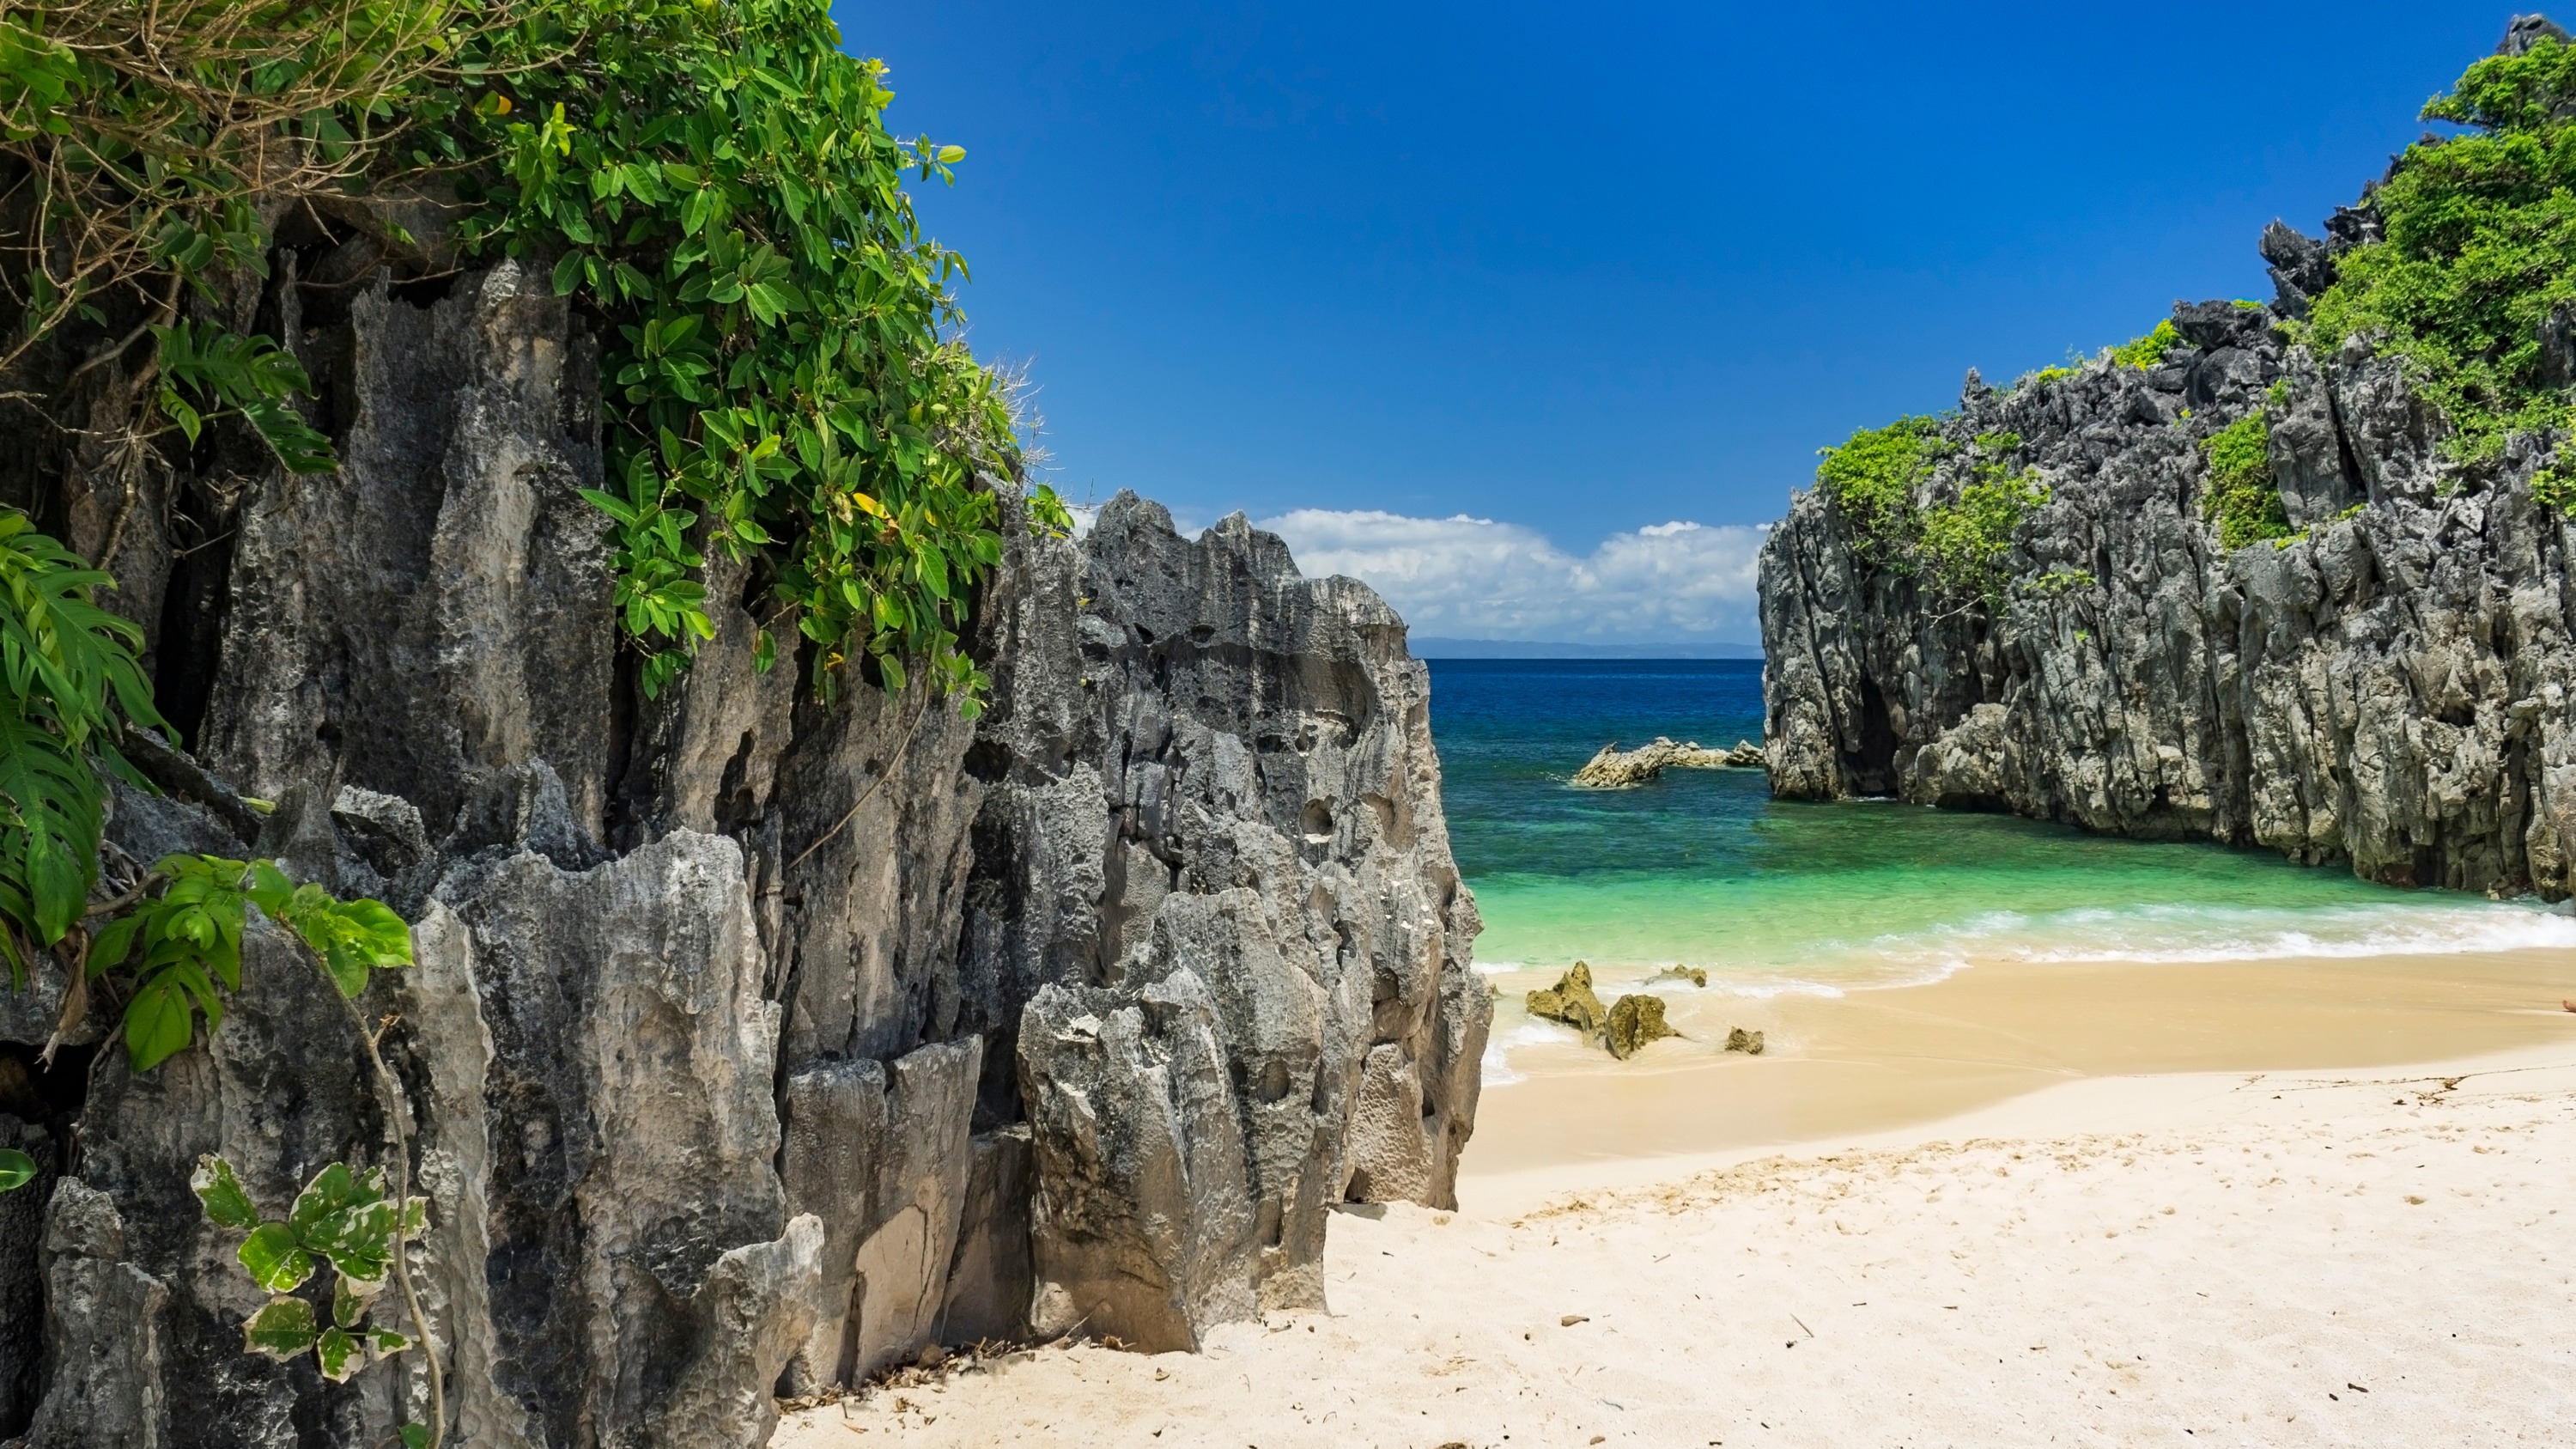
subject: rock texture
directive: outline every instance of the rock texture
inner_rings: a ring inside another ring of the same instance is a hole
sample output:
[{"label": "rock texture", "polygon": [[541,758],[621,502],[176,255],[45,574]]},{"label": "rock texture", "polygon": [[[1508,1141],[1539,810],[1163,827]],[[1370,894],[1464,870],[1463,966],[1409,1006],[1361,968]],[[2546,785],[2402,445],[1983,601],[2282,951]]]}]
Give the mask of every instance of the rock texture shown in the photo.
[{"label": "rock texture", "polygon": [[1730,750],[1705,748],[1694,742],[1678,743],[1660,736],[1650,744],[1634,750],[1621,751],[1615,742],[1605,745],[1569,779],[1572,785],[1588,788],[1622,788],[1653,782],[1665,768],[1759,768],[1765,763],[1762,748],[1742,740]]},{"label": "rock texture", "polygon": [[[2497,463],[2464,468],[2440,454],[2443,420],[2406,387],[2402,361],[2357,345],[2324,359],[2284,345],[2273,327],[2330,278],[2333,248],[2276,226],[2263,239],[2281,289],[2273,309],[2214,302],[2176,307],[2184,342],[2149,371],[2097,359],[2070,375],[1993,391],[1974,379],[1941,431],[1955,442],[2009,430],[2052,494],[2015,536],[2009,601],[1993,611],[1929,597],[1918,580],[1862,562],[1847,524],[1818,493],[1799,494],[1761,556],[1768,755],[1774,792],[1790,798],[1881,796],[2064,821],[2106,833],[2270,847],[2306,863],[2340,862],[2374,882],[2561,898],[2576,887],[2576,594],[2569,583],[2570,521],[2530,495],[2547,440],[2519,438]],[[2204,437],[2271,399],[2270,466],[2296,537],[2227,551],[2204,516]],[[1953,497],[1967,469],[1964,454],[1933,471],[1919,502]]]},{"label": "rock texture", "polygon": [[1596,1036],[1606,1026],[1607,1010],[1596,994],[1588,962],[1577,961],[1553,986],[1529,991],[1525,996],[1524,1005],[1528,1015],[1560,1022],[1573,1027],[1587,1037]]},{"label": "rock texture", "polygon": [[1640,993],[1621,996],[1609,1009],[1603,1036],[1604,1045],[1614,1058],[1626,1060],[1652,1041],[1680,1036],[1679,1032],[1667,1024],[1663,1000],[1653,995]]},{"label": "rock texture", "polygon": [[1036,596],[1076,595],[1077,614],[1023,614],[1006,707],[989,716],[977,752],[995,780],[979,830],[978,877],[966,914],[967,972],[1029,1001],[1017,1037],[1018,1088],[1034,1129],[1033,1255],[1039,1332],[1115,1322],[1120,1338],[1155,1347],[1191,1346],[1208,1325],[1267,1306],[1317,1306],[1326,1209],[1346,1199],[1453,1202],[1455,1159],[1472,1121],[1490,1004],[1468,955],[1479,920],[1449,854],[1428,720],[1428,673],[1405,653],[1401,623],[1371,591],[1347,579],[1303,580],[1281,541],[1232,516],[1195,541],[1179,538],[1161,507],[1120,494],[1079,549],[1030,565]]},{"label": "rock texture", "polygon": [[[343,467],[290,480],[217,428],[208,474],[97,475],[58,428],[0,446],[0,493],[110,564],[149,627],[157,690],[191,748],[131,747],[164,795],[118,791],[112,849],[135,861],[177,850],[269,855],[342,893],[380,896],[412,919],[419,964],[372,987],[432,1216],[420,1263],[459,1444],[581,1449],[764,1444],[780,1392],[845,1383],[943,1342],[1075,1330],[1172,1347],[1265,1305],[1318,1305],[1325,1210],[1346,1199],[1450,1202],[1490,1008],[1468,957],[1478,918],[1447,851],[1423,673],[1386,605],[1350,580],[1303,580],[1281,542],[1234,519],[1192,542],[1156,507],[1121,497],[1082,543],[1031,532],[1005,484],[1006,560],[977,593],[971,648],[997,684],[982,722],[920,692],[851,688],[836,708],[815,705],[792,668],[754,672],[744,578],[709,580],[718,637],[659,700],[640,696],[614,627],[601,520],[576,494],[602,467],[592,324],[513,263],[444,280],[299,289],[329,238],[281,248],[269,280],[223,302],[288,341],[316,379]],[[0,1133],[47,1163],[42,1181],[0,1201],[0,1440],[31,1445],[273,1446],[381,1442],[422,1407],[414,1353],[366,1368],[343,1386],[242,1351],[241,1320],[261,1300],[185,1186],[199,1153],[223,1152],[273,1210],[326,1161],[381,1161],[386,1128],[338,1002],[286,941],[254,929],[240,998],[211,1041],[139,1079],[93,1019],[42,1069],[61,994],[0,997]],[[111,363],[71,390],[73,424],[110,421],[124,382]]]}]

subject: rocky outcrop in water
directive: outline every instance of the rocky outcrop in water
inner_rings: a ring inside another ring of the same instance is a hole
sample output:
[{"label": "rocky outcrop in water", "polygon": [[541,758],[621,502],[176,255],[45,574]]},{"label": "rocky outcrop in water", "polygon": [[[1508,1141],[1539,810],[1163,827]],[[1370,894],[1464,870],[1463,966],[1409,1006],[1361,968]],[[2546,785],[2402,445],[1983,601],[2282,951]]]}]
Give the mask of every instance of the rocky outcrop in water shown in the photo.
[{"label": "rocky outcrop in water", "polygon": [[1654,1040],[1677,1037],[1681,1034],[1666,1022],[1664,1001],[1650,994],[1639,993],[1621,996],[1609,1009],[1603,1033],[1603,1044],[1614,1058],[1626,1060]]},{"label": "rocky outcrop in water", "polygon": [[1605,744],[1568,782],[1574,786],[1588,788],[1624,788],[1652,782],[1667,768],[1705,769],[1762,767],[1765,759],[1761,748],[1745,740],[1728,750],[1709,749],[1692,742],[1678,743],[1660,736],[1650,744],[1624,752],[1615,743]]},{"label": "rocky outcrop in water", "polygon": [[[2324,359],[2284,345],[2273,326],[2325,283],[2334,247],[2274,225],[2262,244],[2281,287],[2273,308],[2210,302],[2175,309],[2182,341],[2149,370],[2097,358],[2068,375],[1992,390],[1971,375],[1958,409],[1938,426],[1957,451],[1922,484],[1918,505],[1952,499],[1969,476],[1971,440],[2008,431],[2051,493],[2014,537],[2001,606],[1961,608],[1915,577],[1866,561],[1849,522],[1817,492],[1799,494],[1760,560],[1768,755],[1774,792],[1792,799],[1887,795],[1944,807],[2006,811],[2134,837],[2259,845],[2386,883],[2561,898],[2576,888],[2576,594],[2569,583],[2570,521],[2531,496],[2547,440],[2518,438],[2496,462],[2464,467],[2441,454],[2442,418],[2407,388],[2403,360],[2356,345]],[[2269,470],[2295,535],[2228,550],[2204,516],[2206,436],[2270,402]]]},{"label": "rocky outcrop in water", "polygon": [[[419,964],[374,987],[432,1215],[420,1256],[461,1443],[556,1448],[761,1445],[776,1416],[771,1395],[852,1381],[939,1343],[1075,1329],[1169,1347],[1268,1304],[1320,1305],[1324,1214],[1348,1199],[1450,1202],[1490,1006],[1468,958],[1478,920],[1447,852],[1423,668],[1407,657],[1402,622],[1361,585],[1299,577],[1284,545],[1236,520],[1184,541],[1156,507],[1122,498],[1084,543],[1032,534],[1007,500],[1006,561],[977,598],[974,653],[996,682],[992,711],[971,725],[916,686],[815,704],[795,667],[753,671],[748,580],[717,570],[717,639],[659,700],[642,697],[614,629],[601,519],[575,492],[601,472],[591,324],[515,264],[415,286],[302,290],[290,245],[269,284],[234,300],[293,344],[318,382],[343,468],[295,479],[217,438],[208,474],[86,472],[27,433],[0,460],[0,490],[113,569],[152,636],[148,668],[194,754],[136,748],[166,796],[119,790],[111,841],[136,861],[174,850],[269,854],[341,893],[379,895],[412,919]],[[402,1356],[338,1384],[242,1350],[241,1321],[262,1300],[186,1188],[199,1153],[222,1152],[273,1212],[324,1162],[379,1158],[385,1128],[338,1002],[283,943],[253,930],[240,999],[212,1040],[138,1079],[93,1019],[41,1068],[60,994],[0,995],[0,1138],[35,1150],[49,1175],[0,1201],[0,1435],[51,1446],[376,1443],[420,1409]],[[110,422],[125,384],[110,363],[76,388],[72,427]]]},{"label": "rocky outcrop in water", "polygon": [[1577,961],[1553,986],[1530,991],[1525,995],[1524,1006],[1529,1015],[1570,1025],[1587,1037],[1597,1035],[1606,1024],[1607,1010],[1596,994],[1588,962]]}]

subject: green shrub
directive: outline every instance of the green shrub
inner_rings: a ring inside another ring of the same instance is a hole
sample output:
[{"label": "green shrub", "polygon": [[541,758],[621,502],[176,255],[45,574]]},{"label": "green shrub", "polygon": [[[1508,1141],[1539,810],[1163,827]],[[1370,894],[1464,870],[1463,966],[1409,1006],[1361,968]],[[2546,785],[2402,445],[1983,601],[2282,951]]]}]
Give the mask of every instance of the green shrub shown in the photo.
[{"label": "green shrub", "polygon": [[[953,338],[959,257],[920,235],[903,176],[946,179],[962,148],[896,140],[884,128],[882,66],[845,55],[826,0],[521,1],[540,26],[521,52],[562,50],[572,64],[524,69],[468,109],[469,151],[488,146],[499,165],[467,172],[466,193],[482,207],[469,232],[482,247],[551,258],[555,291],[580,296],[616,324],[607,362],[614,489],[590,496],[620,526],[619,597],[629,631],[649,650],[644,687],[658,689],[714,631],[704,611],[701,546],[753,563],[755,576],[775,581],[757,652],[767,668],[773,628],[791,623],[811,645],[811,683],[828,699],[848,662],[865,655],[891,692],[916,660],[971,718],[988,683],[958,647],[971,586],[998,561],[997,507],[979,475],[1017,473],[1017,447],[1006,389]],[[1038,486],[1031,500],[1042,524],[1070,524],[1052,491]]]},{"label": "green shrub", "polygon": [[2546,37],[2521,56],[2492,56],[2471,66],[2450,93],[2427,103],[2423,115],[2473,128],[2469,134],[2422,140],[2404,151],[2371,201],[2384,224],[2385,239],[2341,254],[2335,283],[2316,299],[2303,335],[2321,354],[2359,333],[2408,359],[2413,382],[2443,412],[2453,431],[2445,447],[2460,462],[2494,457],[2512,432],[2570,425],[2575,420],[2565,389],[2550,385],[2543,373],[2539,328],[2554,310],[2576,300],[2576,121],[2576,49]]},{"label": "green shrub", "polygon": [[2008,562],[2014,534],[2031,513],[2048,500],[2049,492],[2032,469],[2011,467],[2009,458],[2021,446],[2018,436],[2009,432],[1983,435],[1976,440],[1971,480],[1962,487],[1956,501],[1924,510],[1919,550],[1926,574],[1938,590],[1954,599],[1977,599],[1995,608],[2005,600],[2009,579]]},{"label": "green shrub", "polygon": [[2292,532],[2279,492],[2272,482],[2268,450],[2270,430],[2268,410],[2258,408],[2202,441],[2208,467],[2202,514],[2216,525],[2222,547],[2232,550],[2260,541],[2288,538]]},{"label": "green shrub", "polygon": [[2098,587],[2098,580],[2089,570],[2057,566],[2024,584],[2022,592],[2028,597],[2055,598],[2077,590]]},{"label": "green shrub", "polygon": [[[475,256],[526,256],[609,322],[607,411],[612,483],[591,498],[617,525],[617,601],[654,693],[714,631],[705,611],[704,548],[742,562],[767,595],[755,655],[765,670],[785,627],[809,640],[813,690],[826,698],[863,657],[890,691],[918,665],[971,716],[987,684],[957,648],[971,587],[999,557],[998,512],[980,477],[1017,475],[1019,456],[1006,389],[956,340],[958,257],[919,235],[903,176],[946,179],[961,150],[888,134],[881,66],[844,55],[826,0],[166,0],[51,0],[0,9],[0,148],[26,175],[0,249],[18,286],[18,334],[0,350],[0,382],[53,385],[20,369],[47,339],[76,336],[90,366],[120,355],[153,380],[116,456],[193,448],[207,422],[237,417],[296,472],[335,467],[328,443],[288,404],[311,384],[277,344],[180,313],[226,275],[266,270],[270,218],[387,185],[453,185],[472,209],[463,236]],[[1051,490],[1033,487],[1029,502],[1042,526],[1070,524]]]},{"label": "green shrub", "polygon": [[2576,520],[2576,459],[2569,462],[2554,462],[2535,473],[2531,481],[2531,493],[2541,505]]},{"label": "green shrub", "polygon": [[1857,558],[1902,576],[1921,576],[1935,592],[1956,599],[2001,604],[2008,580],[2005,568],[2014,531],[2049,495],[2032,470],[2010,468],[2008,459],[2022,444],[2010,431],[1980,435],[1971,443],[1972,475],[1953,502],[1926,507],[1916,504],[1915,493],[1940,458],[1958,449],[1941,435],[1937,418],[1909,417],[1879,429],[1859,429],[1843,446],[1824,450],[1817,476],[1819,489],[1851,528]]},{"label": "green shrub", "polygon": [[2115,364],[2141,369],[2149,369],[2159,365],[2169,349],[2182,343],[2182,339],[2169,318],[2158,323],[2149,333],[2113,348],[2110,356]]},{"label": "green shrub", "polygon": [[1913,494],[1942,448],[1936,419],[1909,416],[1882,428],[1856,430],[1842,446],[1822,450],[1816,478],[1820,491],[1851,528],[1859,555],[1866,561],[1884,566],[1901,565],[1916,538],[1919,522]]}]

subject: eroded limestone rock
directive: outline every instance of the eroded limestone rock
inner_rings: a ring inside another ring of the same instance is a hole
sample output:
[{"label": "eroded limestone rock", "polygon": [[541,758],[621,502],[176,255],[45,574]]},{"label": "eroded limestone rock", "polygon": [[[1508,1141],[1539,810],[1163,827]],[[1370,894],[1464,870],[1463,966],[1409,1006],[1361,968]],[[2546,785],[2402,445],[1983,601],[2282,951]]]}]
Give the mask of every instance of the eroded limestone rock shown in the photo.
[{"label": "eroded limestone rock", "polygon": [[[1925,804],[2004,811],[2129,836],[2261,846],[2385,883],[2561,898],[2576,888],[2576,588],[2570,581],[2571,520],[2532,498],[2532,476],[2553,455],[2531,437],[2474,466],[2447,459],[2440,416],[2407,387],[2402,361],[2357,343],[2323,359],[2284,345],[2267,311],[2209,303],[2176,312],[2184,339],[2153,372],[2096,359],[2069,376],[1968,393],[1944,433],[1963,446],[1925,480],[1920,503],[1955,497],[1974,436],[2011,432],[2051,495],[2014,537],[2007,603],[1990,613],[1927,596],[1924,579],[1864,564],[1845,520],[1816,493],[1799,494],[1761,555],[1767,737],[1773,790],[1790,799],[1894,795]],[[2226,551],[2203,515],[2206,435],[2261,407],[2270,409],[2270,470],[2297,535]],[[2272,234],[2266,255],[2288,259],[2280,308],[2294,313],[2319,279],[2307,250]]]},{"label": "eroded limestone rock", "polygon": [[[1037,534],[1004,484],[1005,563],[977,592],[972,649],[996,681],[991,711],[974,724],[915,684],[816,704],[793,669],[751,669],[751,584],[719,563],[708,579],[717,640],[656,700],[621,672],[600,517],[577,494],[598,476],[596,379],[585,324],[515,265],[457,276],[444,292],[362,286],[309,313],[284,253],[263,296],[325,395],[344,466],[329,477],[224,479],[182,548],[160,478],[117,565],[122,600],[143,600],[174,708],[204,758],[140,742],[133,755],[167,797],[118,790],[112,838],[127,855],[267,853],[340,893],[380,895],[413,921],[418,964],[373,986],[432,1214],[418,1273],[447,1363],[457,1441],[506,1449],[755,1448],[770,1432],[773,1389],[824,1387],[956,1338],[1072,1328],[1174,1347],[1265,1306],[1320,1306],[1324,1215],[1343,1199],[1451,1202],[1491,1008],[1468,960],[1478,918],[1447,851],[1424,672],[1384,602],[1349,580],[1300,578],[1283,545],[1237,520],[1182,541],[1161,509],[1122,497],[1083,543]],[[43,1357],[35,1443],[257,1446],[377,1442],[421,1409],[411,1356],[368,1367],[342,1387],[241,1351],[240,1322],[261,1300],[185,1189],[196,1156],[220,1150],[273,1206],[327,1160],[374,1161],[384,1136],[339,1004],[294,951],[254,926],[242,994],[211,1043],[138,1080],[111,1049],[93,1061],[72,1172],[49,1190],[45,1257],[0,1254],[0,1298],[42,1279],[45,1326],[0,1325],[0,1370]],[[32,1047],[57,1019],[61,995],[7,999],[0,1037]],[[71,498],[74,540],[95,548],[114,499]],[[254,813],[227,780],[277,802]]]},{"label": "eroded limestone rock", "polygon": [[1609,1009],[1603,1034],[1604,1044],[1615,1058],[1626,1060],[1651,1041],[1681,1035],[1666,1022],[1664,1001],[1654,995],[1640,993],[1621,996]]},{"label": "eroded limestone rock", "polygon": [[[1069,617],[1023,607],[1007,616],[1011,690],[976,749],[990,789],[966,915],[965,970],[1010,994],[1033,993],[1018,1043],[1019,1087],[1032,1126],[1035,1327],[1043,1333],[1107,1311],[1131,1343],[1185,1345],[1225,1315],[1324,1303],[1320,1266],[1327,1209],[1345,1199],[1453,1203],[1455,1160],[1470,1127],[1491,1001],[1468,963],[1478,918],[1448,852],[1423,667],[1405,655],[1401,623],[1372,592],[1347,579],[1303,579],[1282,543],[1236,517],[1185,541],[1160,507],[1121,494],[1079,547],[1029,546],[1030,595],[1080,601]],[[1190,1163],[1187,1194],[1146,1197],[1180,1216],[1169,1220],[1107,1205],[1170,1179],[1162,1163]],[[1234,1105],[1220,1126],[1198,1078],[1202,1000],[1216,1086]],[[1236,1167],[1200,1155],[1225,1130],[1240,1135]],[[1160,1071],[1164,1081],[1107,1085],[1119,1073]]]},{"label": "eroded limestone rock", "polygon": [[1589,964],[1578,960],[1553,986],[1529,991],[1524,1000],[1525,1009],[1530,1016],[1558,1021],[1573,1027],[1587,1038],[1597,1037],[1607,1026],[1607,1010],[1595,992]]},{"label": "eroded limestone rock", "polygon": [[1605,746],[1570,778],[1571,785],[1588,788],[1624,788],[1651,782],[1666,768],[1712,769],[1717,768],[1761,768],[1766,760],[1761,747],[1744,740],[1725,750],[1703,747],[1694,742],[1678,743],[1660,736],[1648,745],[1622,752],[1614,742]]}]

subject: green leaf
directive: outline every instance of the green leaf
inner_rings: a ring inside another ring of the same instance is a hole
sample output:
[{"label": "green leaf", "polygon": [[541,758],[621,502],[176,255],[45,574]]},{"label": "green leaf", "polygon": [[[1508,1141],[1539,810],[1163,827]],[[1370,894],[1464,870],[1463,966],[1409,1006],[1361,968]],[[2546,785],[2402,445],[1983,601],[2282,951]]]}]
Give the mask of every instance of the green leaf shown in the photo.
[{"label": "green leaf", "polygon": [[244,1232],[260,1226],[260,1215],[239,1181],[231,1164],[218,1154],[202,1155],[190,1179],[191,1190],[201,1199],[208,1218],[221,1226]]},{"label": "green leaf", "polygon": [[194,1035],[193,1006],[182,986],[164,978],[141,987],[129,1001],[124,1014],[124,1028],[131,1069],[140,1075],[192,1045]]},{"label": "green leaf", "polygon": [[14,1148],[0,1148],[0,1192],[10,1191],[23,1186],[38,1175],[38,1165],[29,1154]]},{"label": "green leaf", "polygon": [[404,1449],[430,1449],[430,1429],[428,1425],[416,1422],[404,1424],[400,1429],[399,1433]]},{"label": "green leaf", "polygon": [[314,1347],[320,1336],[312,1304],[298,1298],[279,1296],[273,1298],[245,1323],[245,1345],[248,1350],[281,1360],[290,1359]]},{"label": "green leaf", "polygon": [[940,147],[936,154],[939,164],[952,165],[962,161],[966,155],[965,147],[951,144]]},{"label": "green leaf", "polygon": [[557,297],[571,295],[581,284],[584,272],[584,254],[578,251],[567,251],[554,267],[551,278],[552,290]]},{"label": "green leaf", "polygon": [[[106,788],[90,765],[78,756],[64,736],[0,700],[0,794],[8,808],[0,808],[0,876],[22,893],[27,909],[10,912],[41,946],[60,941],[85,907],[103,825]],[[17,655],[28,631],[0,626],[0,648]],[[44,671],[28,660],[30,682],[42,689]]]},{"label": "green leaf", "polygon": [[333,1383],[344,1382],[366,1363],[360,1340],[345,1329],[335,1326],[321,1330],[315,1342],[317,1364],[323,1376]]},{"label": "green leaf", "polygon": [[139,913],[121,917],[109,923],[93,935],[87,961],[87,972],[92,978],[107,970],[123,964],[131,953],[134,938],[145,922],[145,917]]},{"label": "green leaf", "polygon": [[365,1182],[344,1163],[333,1161],[316,1173],[299,1195],[290,1210],[289,1221],[299,1239],[309,1240],[351,1207],[371,1200],[376,1195],[368,1190]]},{"label": "green leaf", "polygon": [[310,1279],[315,1267],[312,1255],[299,1245],[297,1233],[286,1224],[270,1222],[261,1224],[248,1235],[237,1250],[237,1257],[254,1281],[273,1293],[290,1293]]},{"label": "green leaf", "polygon": [[381,1358],[413,1348],[413,1340],[405,1334],[388,1329],[376,1328],[367,1331],[363,1336],[370,1350],[371,1358]]},{"label": "green leaf", "polygon": [[335,1274],[332,1315],[333,1322],[343,1329],[356,1329],[364,1317],[372,1300],[382,1289],[385,1281],[381,1278],[370,1280],[354,1280],[346,1273]]}]

